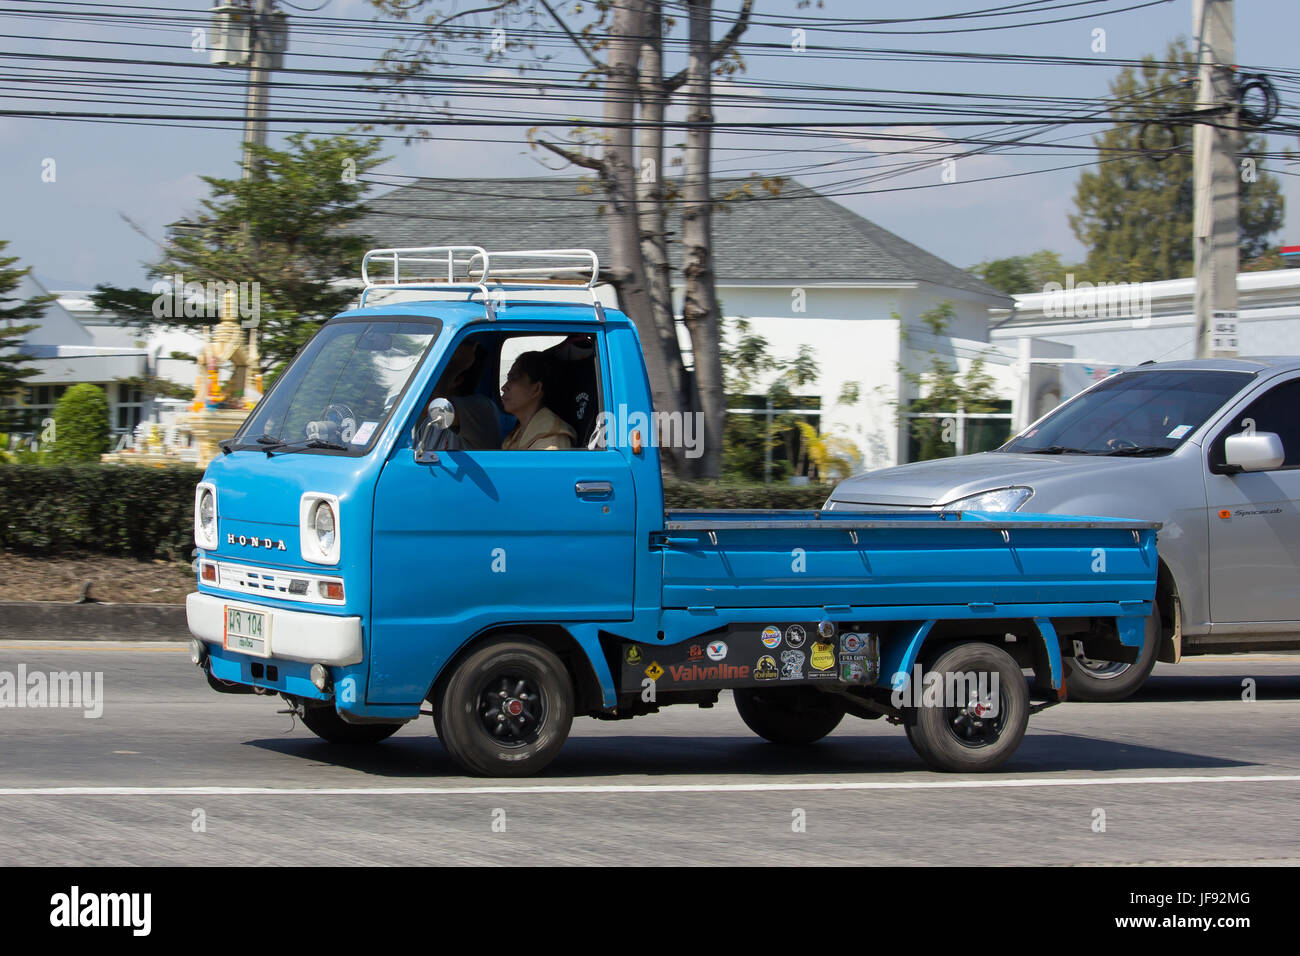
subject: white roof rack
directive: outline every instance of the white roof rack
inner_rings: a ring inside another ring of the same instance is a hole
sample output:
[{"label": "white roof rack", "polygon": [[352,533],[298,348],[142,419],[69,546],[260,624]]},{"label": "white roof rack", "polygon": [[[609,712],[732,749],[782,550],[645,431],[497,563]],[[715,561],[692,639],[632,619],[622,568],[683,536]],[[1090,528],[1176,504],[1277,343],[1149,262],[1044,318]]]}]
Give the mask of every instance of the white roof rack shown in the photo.
[{"label": "white roof rack", "polygon": [[[433,246],[369,250],[363,258],[362,275],[365,288],[360,299],[363,307],[371,290],[468,290],[471,300],[475,294],[482,294],[487,319],[495,319],[497,308],[505,306],[510,291],[565,289],[584,292],[589,297],[598,319],[604,321],[603,309],[595,290],[599,275],[599,261],[595,251],[584,249],[511,250],[490,252],[479,246]],[[384,275],[371,275],[374,266],[380,266]]]}]

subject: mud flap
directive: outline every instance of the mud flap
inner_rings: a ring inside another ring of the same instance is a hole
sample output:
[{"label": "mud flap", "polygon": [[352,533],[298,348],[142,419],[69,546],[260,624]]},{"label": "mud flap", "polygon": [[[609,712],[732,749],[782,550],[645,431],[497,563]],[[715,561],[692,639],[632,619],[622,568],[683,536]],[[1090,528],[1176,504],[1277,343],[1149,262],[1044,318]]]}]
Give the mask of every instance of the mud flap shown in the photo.
[{"label": "mud flap", "polygon": [[1035,648],[1034,658],[1037,689],[1050,699],[1054,697],[1056,701],[1065,701],[1067,692],[1064,677],[1059,638],[1050,619],[1036,616],[1033,620],[1039,632],[1041,641]]}]

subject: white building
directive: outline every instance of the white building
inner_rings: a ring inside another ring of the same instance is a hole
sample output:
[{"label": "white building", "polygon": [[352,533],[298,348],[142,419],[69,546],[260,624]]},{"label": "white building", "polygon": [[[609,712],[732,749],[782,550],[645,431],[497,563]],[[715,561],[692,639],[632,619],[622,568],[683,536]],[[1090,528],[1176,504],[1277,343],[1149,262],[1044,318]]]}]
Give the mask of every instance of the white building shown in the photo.
[{"label": "white building", "polygon": [[[810,345],[820,370],[816,382],[801,392],[798,413],[825,433],[849,438],[859,451],[855,470],[882,467],[907,460],[908,426],[897,410],[916,395],[904,372],[926,366],[931,349],[956,360],[964,370],[975,356],[988,351],[995,364],[994,373],[1007,396],[1006,407],[995,414],[985,444],[997,444],[1010,433],[1013,359],[988,348],[989,310],[1009,310],[1011,297],[796,182],[787,181],[775,195],[751,183],[752,197],[726,202],[714,216],[716,283],[726,318],[747,320],[751,332],[766,338],[772,356],[793,360],[802,345]],[[371,213],[350,228],[371,237],[378,247],[400,247],[474,244],[490,249],[588,247],[608,261],[608,221],[599,211],[604,197],[577,179],[534,178],[478,181],[422,179],[367,201]],[[920,322],[921,313],[949,301],[955,314],[947,335],[933,341]],[[767,414],[765,381],[754,401],[733,409],[732,414]],[[740,180],[714,183],[721,195],[747,184]],[[839,402],[847,383],[857,384],[857,401]],[[671,258],[678,259],[680,223],[670,239]],[[679,303],[683,287],[674,287]]]},{"label": "white building", "polygon": [[[151,398],[128,380],[159,376],[183,385],[193,385],[195,364],[170,358],[172,352],[196,353],[202,341],[192,334],[174,331],[143,331],[116,323],[93,307],[86,292],[59,292],[39,320],[21,322],[38,326],[25,336],[23,351],[33,359],[20,394],[0,398],[7,406],[22,408],[20,433],[39,435],[42,421],[51,417],[60,397],[72,384],[91,383],[103,388],[109,404],[109,424],[114,437],[130,436],[139,423],[156,421],[167,427],[186,404],[179,399]],[[30,273],[13,294],[22,299],[50,294]]]},{"label": "white building", "polygon": [[[1135,290],[1071,288],[1015,297],[1014,311],[993,312],[989,339],[1011,365],[1010,382],[1017,390],[1017,427],[1027,424],[1062,400],[1117,371],[1147,361],[1170,361],[1197,357],[1194,307],[1195,279],[1185,278],[1140,284]],[[1237,351],[1241,356],[1300,355],[1300,268],[1271,271],[1240,273],[1237,278],[1239,343]],[[1033,387],[1027,385],[1029,372],[1036,376]]]}]

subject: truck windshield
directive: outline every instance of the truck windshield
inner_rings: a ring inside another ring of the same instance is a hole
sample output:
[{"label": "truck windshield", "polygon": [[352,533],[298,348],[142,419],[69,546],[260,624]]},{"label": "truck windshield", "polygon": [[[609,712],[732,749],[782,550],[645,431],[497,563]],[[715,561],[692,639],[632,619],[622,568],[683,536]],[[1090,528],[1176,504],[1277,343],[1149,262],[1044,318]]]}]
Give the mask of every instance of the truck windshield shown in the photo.
[{"label": "truck windshield", "polygon": [[1000,448],[1000,452],[1051,454],[1132,455],[1161,455],[1174,450],[1230,398],[1247,384],[1253,376],[1245,372],[1196,370],[1166,370],[1158,371],[1131,371],[1117,375],[1055,410],[1044,419]]},{"label": "truck windshield", "polygon": [[332,322],[323,327],[283,372],[234,438],[236,447],[274,448],[287,445],[365,453],[378,434],[440,331],[440,323],[428,321],[371,320]]}]

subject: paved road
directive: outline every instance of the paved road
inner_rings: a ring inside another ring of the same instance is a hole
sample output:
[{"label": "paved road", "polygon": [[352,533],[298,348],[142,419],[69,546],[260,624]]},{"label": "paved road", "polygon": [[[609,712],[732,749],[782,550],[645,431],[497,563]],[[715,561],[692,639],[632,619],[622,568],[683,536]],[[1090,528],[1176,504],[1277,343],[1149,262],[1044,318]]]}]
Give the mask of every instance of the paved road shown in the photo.
[{"label": "paved road", "polygon": [[[459,775],[423,718],[376,748],[333,749],[281,714],[279,699],[214,695],[189,663],[185,645],[0,641],[0,672],[85,670],[104,673],[104,714],[89,720],[78,710],[0,708],[0,864],[317,864],[920,863],[1001,864],[1300,863],[1300,656],[1252,655],[1161,665],[1140,698],[1119,704],[1070,703],[1035,716],[1019,753],[995,775],[940,775],[924,769],[900,730],[878,721],[847,720],[830,738],[794,754],[766,744],[744,728],[727,696],[712,710],[681,707],[625,723],[578,720],[566,749],[545,776],[523,781],[485,781]],[[1242,681],[1254,680],[1255,701],[1242,701]],[[240,793],[239,788],[267,788],[282,792]]]}]

